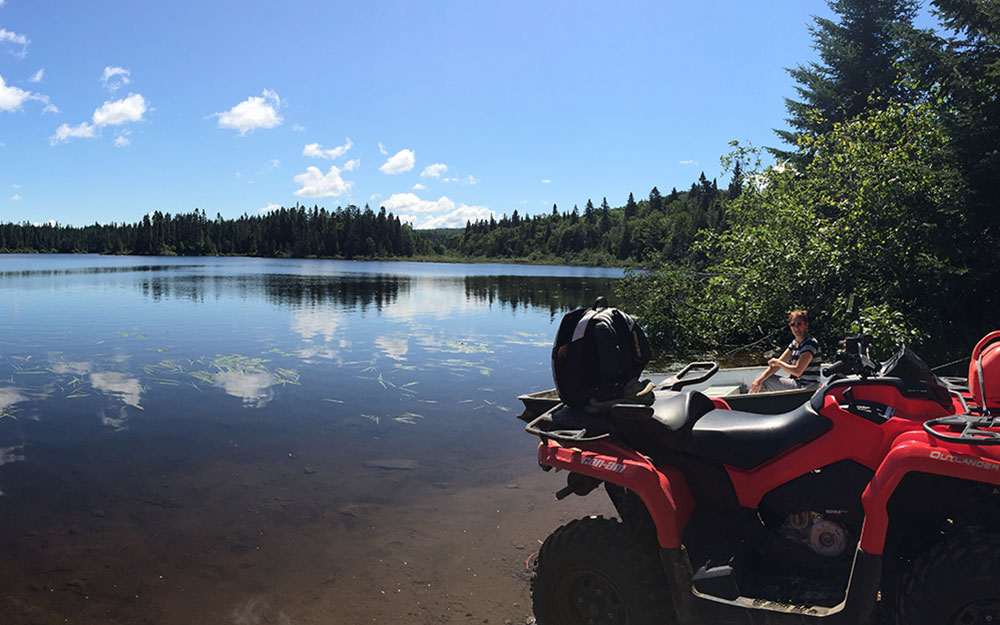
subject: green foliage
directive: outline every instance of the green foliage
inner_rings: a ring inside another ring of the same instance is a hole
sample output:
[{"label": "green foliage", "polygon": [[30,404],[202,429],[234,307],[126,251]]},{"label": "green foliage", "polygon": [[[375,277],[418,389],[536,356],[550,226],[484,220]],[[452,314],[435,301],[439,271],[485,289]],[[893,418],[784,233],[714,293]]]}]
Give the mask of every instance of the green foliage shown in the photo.
[{"label": "green foliage", "polygon": [[588,199],[581,219],[575,206],[572,213],[560,213],[555,205],[551,213],[519,218],[516,212],[509,218],[505,215],[499,220],[468,222],[460,240],[448,240],[448,253],[459,258],[526,259],[533,261],[565,262],[603,266],[620,266],[624,264],[655,266],[667,260],[679,263],[696,265],[705,259],[692,248],[702,228],[719,227],[724,223],[727,193],[719,190],[715,181],[708,181],[703,173],[687,193],[674,192],[665,199],[654,186],[649,201],[636,202],[632,193],[623,207],[612,208],[605,197],[598,208]]},{"label": "green foliage", "polygon": [[[967,269],[956,252],[965,236],[960,208],[965,189],[953,161],[950,141],[931,101],[912,106],[890,105],[839,125],[804,144],[815,157],[799,170],[789,166],[761,167],[757,151],[739,147],[723,162],[743,168],[746,184],[726,208],[726,229],[707,229],[696,249],[710,259],[709,277],[696,287],[671,268],[659,273],[673,278],[643,277],[626,286],[622,294],[628,306],[650,309],[645,321],[677,333],[662,346],[745,345],[775,334],[791,309],[809,309],[813,329],[830,350],[835,340],[847,334],[851,320],[844,313],[849,293],[860,297],[863,326],[885,346],[922,341],[945,332],[954,307],[968,300],[962,289]],[[664,305],[661,313],[645,303],[664,299],[688,302],[687,310]]]},{"label": "green foliage", "polygon": [[713,348],[716,344],[714,338],[703,333],[709,327],[706,322],[707,314],[692,302],[703,299],[704,284],[691,274],[669,266],[654,271],[629,270],[616,287],[616,293],[622,302],[622,307],[637,318],[652,345],[669,354],[684,354]]}]

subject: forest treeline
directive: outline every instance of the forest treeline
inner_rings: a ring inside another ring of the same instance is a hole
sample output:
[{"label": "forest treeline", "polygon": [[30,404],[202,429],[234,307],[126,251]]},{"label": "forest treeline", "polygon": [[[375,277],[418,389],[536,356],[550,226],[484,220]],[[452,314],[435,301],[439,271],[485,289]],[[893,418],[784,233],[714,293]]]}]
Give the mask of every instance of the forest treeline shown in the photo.
[{"label": "forest treeline", "polygon": [[310,209],[300,206],[278,209],[259,216],[244,215],[238,219],[208,218],[203,210],[176,215],[157,211],[132,224],[98,224],[82,227],[72,227],[55,224],[0,224],[0,252],[105,253],[110,254],[165,255],[227,255],[349,258],[408,257],[433,254],[432,243],[383,208],[377,213],[366,206],[364,210],[352,205],[331,211],[315,206]]},{"label": "forest treeline", "polygon": [[461,236],[456,235],[446,242],[446,249],[461,256],[546,261],[555,259],[567,262],[603,266],[639,265],[656,266],[663,262],[694,266],[704,261],[693,250],[692,245],[702,230],[724,229],[726,202],[740,194],[742,174],[737,170],[728,188],[720,190],[715,180],[709,181],[704,174],[686,190],[679,193],[675,187],[665,196],[654,186],[647,197],[637,202],[631,192],[624,206],[612,208],[605,197],[597,208],[589,198],[582,212],[575,205],[571,211],[562,211],[554,204],[550,214],[521,217],[516,210],[510,217],[505,215],[498,221],[492,218],[467,224]]},{"label": "forest treeline", "polygon": [[157,211],[132,224],[96,224],[79,228],[54,224],[0,224],[0,252],[31,252],[163,255],[231,255],[340,258],[436,257],[452,260],[496,259],[615,266],[625,263],[655,266],[661,261],[690,262],[691,245],[700,230],[723,225],[725,201],[739,193],[739,183],[721,190],[703,174],[688,190],[661,195],[655,186],[646,199],[636,202],[631,193],[625,205],[611,208],[606,197],[598,208],[589,199],[582,213],[577,207],[560,213],[554,204],[551,214],[521,217],[516,210],[509,216],[466,224],[465,230],[416,231],[387,211],[350,206],[329,211],[318,206],[281,208],[264,215],[209,219],[203,210],[174,215]]}]

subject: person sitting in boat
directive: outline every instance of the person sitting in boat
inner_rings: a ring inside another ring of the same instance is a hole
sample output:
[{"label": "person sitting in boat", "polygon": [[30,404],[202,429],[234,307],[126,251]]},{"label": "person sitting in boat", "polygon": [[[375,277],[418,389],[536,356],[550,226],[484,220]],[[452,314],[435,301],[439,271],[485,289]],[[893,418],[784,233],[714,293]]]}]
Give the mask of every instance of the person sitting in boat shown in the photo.
[{"label": "person sitting in boat", "polygon": [[[802,389],[820,384],[820,348],[818,343],[809,333],[808,314],[806,310],[796,310],[790,314],[788,323],[794,338],[779,358],[769,358],[767,369],[757,376],[750,386],[751,393]],[[774,375],[780,370],[786,371],[790,377]]]}]

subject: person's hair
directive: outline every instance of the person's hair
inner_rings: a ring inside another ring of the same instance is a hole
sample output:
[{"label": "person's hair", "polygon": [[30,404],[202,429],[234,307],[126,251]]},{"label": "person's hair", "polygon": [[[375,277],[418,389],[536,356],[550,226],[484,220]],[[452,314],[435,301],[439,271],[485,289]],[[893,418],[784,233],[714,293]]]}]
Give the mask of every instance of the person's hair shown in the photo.
[{"label": "person's hair", "polygon": [[796,319],[800,319],[807,324],[809,323],[808,314],[807,310],[793,310],[789,315],[789,322],[790,322]]}]

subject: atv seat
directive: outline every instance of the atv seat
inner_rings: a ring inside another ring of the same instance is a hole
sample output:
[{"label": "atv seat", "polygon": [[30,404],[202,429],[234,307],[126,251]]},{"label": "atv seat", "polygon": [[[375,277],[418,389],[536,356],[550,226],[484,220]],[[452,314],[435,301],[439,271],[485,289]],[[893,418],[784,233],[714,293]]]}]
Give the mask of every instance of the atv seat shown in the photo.
[{"label": "atv seat", "polygon": [[679,432],[691,428],[698,419],[715,408],[713,401],[705,395],[697,391],[678,393],[661,392],[656,392],[654,402],[650,406],[627,404],[616,404],[611,409],[612,420],[617,422],[635,420],[652,420],[656,429],[672,432]]},{"label": "atv seat", "polygon": [[813,441],[831,429],[832,422],[814,411],[808,402],[785,414],[768,415],[729,410],[712,410],[696,421],[688,435],[676,438],[671,448],[677,451],[741,469],[752,469],[795,446]]}]

